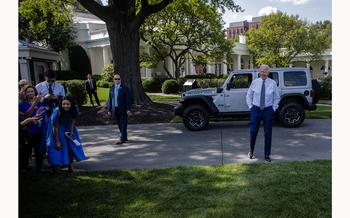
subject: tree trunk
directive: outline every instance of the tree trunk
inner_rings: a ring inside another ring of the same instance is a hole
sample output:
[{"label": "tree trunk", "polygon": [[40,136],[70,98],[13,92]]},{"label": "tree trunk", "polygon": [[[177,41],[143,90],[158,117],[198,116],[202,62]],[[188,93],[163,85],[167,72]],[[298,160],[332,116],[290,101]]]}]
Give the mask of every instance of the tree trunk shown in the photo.
[{"label": "tree trunk", "polygon": [[128,20],[123,18],[118,20],[112,20],[106,23],[109,36],[111,49],[113,58],[113,62],[114,70],[120,74],[122,84],[123,84],[129,87],[134,104],[145,105],[152,103],[150,99],[145,93],[142,87],[139,62],[139,44],[140,42],[139,29],[135,30],[131,30],[128,24]]}]

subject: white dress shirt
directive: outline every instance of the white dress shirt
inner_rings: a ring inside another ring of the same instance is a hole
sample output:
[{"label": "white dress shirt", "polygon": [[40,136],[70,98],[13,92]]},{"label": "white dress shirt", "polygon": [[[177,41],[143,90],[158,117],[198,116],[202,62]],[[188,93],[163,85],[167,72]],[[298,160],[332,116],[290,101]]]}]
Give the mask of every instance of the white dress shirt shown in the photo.
[{"label": "white dress shirt", "polygon": [[[39,95],[43,97],[48,94],[49,94],[49,83],[48,85],[47,81],[40,82],[42,83],[37,84],[35,88],[37,89]],[[64,86],[56,82],[55,81],[52,85],[53,94],[57,96],[65,96]]]},{"label": "white dress shirt", "polygon": [[[280,97],[276,82],[273,80],[269,78],[268,77],[265,81],[265,108],[271,106],[273,106],[273,110],[275,111],[278,109],[279,105]],[[246,102],[249,108],[250,108],[254,105],[260,107],[260,100],[261,92],[263,81],[261,78],[258,78],[253,81],[250,86],[247,93],[246,98]]]}]

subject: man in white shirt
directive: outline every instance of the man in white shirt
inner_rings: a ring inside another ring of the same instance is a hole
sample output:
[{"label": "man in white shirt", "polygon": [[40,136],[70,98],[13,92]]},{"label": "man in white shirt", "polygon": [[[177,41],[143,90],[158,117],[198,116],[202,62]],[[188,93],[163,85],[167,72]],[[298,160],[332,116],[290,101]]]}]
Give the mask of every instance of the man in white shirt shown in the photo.
[{"label": "man in white shirt", "polygon": [[38,93],[43,99],[44,103],[46,107],[46,113],[50,116],[54,108],[58,106],[59,102],[60,99],[65,96],[65,94],[64,87],[60,84],[56,82],[56,75],[54,71],[52,70],[48,70],[44,72],[45,79],[46,80],[36,85],[36,90],[37,88]]},{"label": "man in white shirt", "polygon": [[254,80],[250,86],[246,96],[246,102],[250,110],[250,151],[247,156],[251,159],[255,158],[254,154],[254,150],[256,139],[258,133],[259,127],[261,120],[263,120],[265,142],[264,151],[264,157],[267,162],[271,162],[270,154],[271,154],[272,123],[274,114],[279,106],[280,97],[276,82],[268,77],[269,73],[269,65],[260,65],[260,78]]}]

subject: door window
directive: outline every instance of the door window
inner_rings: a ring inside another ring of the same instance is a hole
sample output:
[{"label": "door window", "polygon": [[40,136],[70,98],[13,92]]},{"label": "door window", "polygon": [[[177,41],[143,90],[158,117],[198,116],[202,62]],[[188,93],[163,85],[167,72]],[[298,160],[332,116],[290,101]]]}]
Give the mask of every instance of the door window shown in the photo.
[{"label": "door window", "polygon": [[235,74],[231,79],[228,85],[231,89],[236,89],[249,88],[250,85],[252,81],[252,74]]}]

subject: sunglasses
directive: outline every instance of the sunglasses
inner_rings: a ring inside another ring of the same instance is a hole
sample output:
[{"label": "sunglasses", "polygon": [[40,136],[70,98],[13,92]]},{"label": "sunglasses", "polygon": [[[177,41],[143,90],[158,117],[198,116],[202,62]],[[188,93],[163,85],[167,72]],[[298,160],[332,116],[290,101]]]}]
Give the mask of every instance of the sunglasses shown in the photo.
[{"label": "sunglasses", "polygon": [[114,80],[122,80],[119,78],[114,78]]},{"label": "sunglasses", "polygon": [[55,79],[53,79],[49,80],[51,79],[47,80],[47,82],[55,82]]}]

